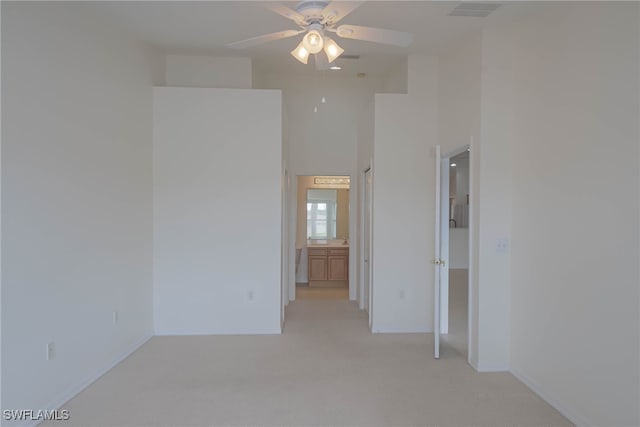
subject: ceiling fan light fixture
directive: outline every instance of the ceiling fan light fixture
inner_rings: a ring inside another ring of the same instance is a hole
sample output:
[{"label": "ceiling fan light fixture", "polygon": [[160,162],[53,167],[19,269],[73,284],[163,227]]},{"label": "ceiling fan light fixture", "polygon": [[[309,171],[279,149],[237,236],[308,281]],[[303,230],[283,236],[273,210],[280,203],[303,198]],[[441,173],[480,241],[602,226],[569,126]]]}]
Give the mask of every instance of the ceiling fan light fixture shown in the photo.
[{"label": "ceiling fan light fixture", "polygon": [[302,41],[303,46],[307,49],[310,53],[315,54],[319,53],[323,48],[324,43],[323,38],[319,31],[314,29],[308,32],[304,37]]},{"label": "ceiling fan light fixture", "polygon": [[306,65],[308,63],[308,59],[310,54],[309,50],[305,49],[304,42],[301,42],[292,52],[291,50],[291,55],[295,58],[300,62]]},{"label": "ceiling fan light fixture", "polygon": [[339,27],[336,32],[340,37],[346,37],[348,38],[354,35],[354,30],[350,28],[346,28],[343,26],[341,27]]},{"label": "ceiling fan light fixture", "polygon": [[345,51],[332,39],[326,36],[324,43],[324,50],[327,56],[329,64],[331,63],[341,55]]}]

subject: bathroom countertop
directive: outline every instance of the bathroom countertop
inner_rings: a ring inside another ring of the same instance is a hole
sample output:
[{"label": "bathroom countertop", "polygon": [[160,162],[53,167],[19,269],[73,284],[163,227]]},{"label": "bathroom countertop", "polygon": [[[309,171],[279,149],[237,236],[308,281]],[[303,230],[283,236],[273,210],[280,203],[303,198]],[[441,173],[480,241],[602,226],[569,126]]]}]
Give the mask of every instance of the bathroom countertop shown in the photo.
[{"label": "bathroom countertop", "polygon": [[313,243],[308,243],[306,247],[315,248],[349,248],[349,244],[343,243],[343,240],[314,240]]}]

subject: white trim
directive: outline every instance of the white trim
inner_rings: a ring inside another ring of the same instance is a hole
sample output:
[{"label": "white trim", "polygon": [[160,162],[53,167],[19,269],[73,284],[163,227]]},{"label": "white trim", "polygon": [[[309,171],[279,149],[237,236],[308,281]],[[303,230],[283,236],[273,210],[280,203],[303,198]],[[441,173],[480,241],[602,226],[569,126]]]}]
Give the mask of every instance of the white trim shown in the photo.
[{"label": "white trim", "polygon": [[481,373],[502,372],[509,372],[509,366],[507,365],[485,365],[477,363],[473,366],[476,371]]},{"label": "white trim", "polygon": [[[117,365],[136,351],[150,339],[154,336],[150,334],[145,336],[129,347],[119,356],[102,368],[96,371],[75,385],[71,386],[49,402],[44,408],[52,410],[59,409],[66,403]],[[43,421],[34,421],[34,424],[24,424],[30,426],[35,426],[41,423]]]},{"label": "white trim", "polygon": [[427,329],[419,327],[411,327],[409,328],[374,328],[371,332],[375,334],[379,333],[380,334],[428,334],[433,333],[433,329]]},{"label": "white trim", "polygon": [[[478,362],[476,359],[469,356],[468,357],[468,363],[474,370],[479,372],[478,363]],[[469,354],[469,351],[468,352]]]},{"label": "white trim", "polygon": [[[296,277],[297,273],[296,269],[297,235],[297,206],[298,174],[290,171],[290,180],[288,207],[289,211],[288,222],[287,226],[289,230],[289,290],[288,294],[289,302],[296,300]],[[285,313],[285,323],[286,321],[286,311]]]},{"label": "white trim", "polygon": [[450,224],[449,220],[450,214],[450,205],[449,201],[450,197],[450,157],[444,157],[440,156],[440,194],[438,198],[440,203],[440,221],[439,254],[436,258],[446,261],[444,266],[440,266],[439,301],[440,321],[439,334],[449,334],[449,297],[450,275],[451,264],[450,251]]},{"label": "white trim", "polygon": [[440,260],[442,259],[441,248],[441,224],[442,220],[441,201],[441,177],[442,171],[441,146],[436,144],[435,149],[435,222],[434,239],[435,243],[434,250],[434,255],[435,259],[432,261],[432,265],[434,273],[434,285],[433,308],[434,324],[433,328],[434,344],[434,359],[440,359],[440,347],[441,319],[440,308],[442,304],[441,297],[441,269]]},{"label": "white trim", "polygon": [[188,331],[172,331],[168,330],[160,331],[156,331],[155,336],[209,336],[242,335],[277,335],[282,334],[282,326],[277,328],[252,329],[242,330],[229,330],[221,331],[217,330],[205,331],[196,331],[192,332]]},{"label": "white trim", "polygon": [[544,391],[542,387],[522,372],[520,370],[512,368],[509,372],[528,387],[541,398],[568,419],[574,424],[579,427],[584,426],[589,426],[594,424],[588,422],[584,417],[567,408],[564,404],[562,404],[558,398]]},{"label": "white trim", "polygon": [[[469,181],[468,185],[469,191],[469,210],[468,214],[469,222],[468,257],[469,261],[467,273],[467,320],[467,359],[468,363],[477,370],[477,353],[472,346],[472,334],[474,334],[474,324],[475,314],[473,302],[477,298],[473,290],[473,277],[477,268],[474,246],[475,242],[474,235],[476,229],[476,225],[474,221],[475,210],[473,207],[476,202],[476,195],[474,190],[475,178],[474,156],[477,149],[475,144],[474,137],[470,136],[468,148],[469,148]],[[479,342],[479,337],[476,335],[476,342]]]},{"label": "white trim", "polygon": [[[375,170],[374,159],[372,155],[369,160],[369,174],[371,182],[369,188],[370,190],[368,199],[369,211],[369,221],[368,226],[369,230],[367,232],[369,236],[369,249],[368,253],[369,259],[369,266],[368,264],[369,276],[368,303],[368,320],[369,330],[373,331],[373,324],[374,320],[373,316],[374,278],[373,270],[374,264],[374,189],[375,177],[374,172]],[[363,191],[367,191],[366,183]],[[365,180],[366,178],[366,171],[365,173]]]},{"label": "white trim", "polygon": [[364,253],[365,243],[364,245],[365,222],[366,208],[365,204],[366,200],[365,194],[366,188],[366,171],[369,167],[358,174],[359,183],[358,200],[359,212],[358,210],[359,220],[359,225],[357,234],[358,240],[358,299],[358,305],[360,310],[365,310],[364,300],[364,296],[365,262],[364,262],[366,254]]}]

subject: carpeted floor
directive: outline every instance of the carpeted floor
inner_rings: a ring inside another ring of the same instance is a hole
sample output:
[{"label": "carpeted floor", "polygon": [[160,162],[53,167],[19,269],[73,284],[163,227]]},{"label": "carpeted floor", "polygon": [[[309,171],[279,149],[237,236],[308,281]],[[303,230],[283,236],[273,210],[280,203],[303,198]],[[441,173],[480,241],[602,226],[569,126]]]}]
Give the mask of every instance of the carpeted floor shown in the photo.
[{"label": "carpeted floor", "polygon": [[440,360],[433,360],[432,334],[369,334],[366,313],[359,311],[354,302],[339,300],[299,300],[289,305],[284,335],[258,336],[202,336],[154,337],[139,350],[67,404],[72,419],[59,424],[67,426],[181,426],[243,425],[340,425],[539,426],[571,425],[569,421],[508,373],[476,373],[458,350],[445,346]]},{"label": "carpeted floor", "polygon": [[449,329],[448,334],[441,335],[442,344],[458,351],[463,358],[467,360],[468,330],[468,270],[464,269],[451,269],[449,272]]},{"label": "carpeted floor", "polygon": [[349,299],[349,287],[310,287],[305,284],[300,284],[296,286],[296,300],[307,299],[322,299],[345,300]]}]

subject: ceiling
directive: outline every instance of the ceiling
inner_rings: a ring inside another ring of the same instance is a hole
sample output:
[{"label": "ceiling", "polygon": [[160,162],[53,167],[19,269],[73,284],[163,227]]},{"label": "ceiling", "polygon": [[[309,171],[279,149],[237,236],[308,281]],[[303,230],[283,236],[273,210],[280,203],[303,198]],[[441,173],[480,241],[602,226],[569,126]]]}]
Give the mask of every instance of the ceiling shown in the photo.
[{"label": "ceiling", "polygon": [[[286,29],[297,29],[294,23],[267,9],[264,1],[235,1],[144,1],[96,2],[92,4],[104,18],[111,17],[143,41],[166,53],[208,54],[226,56],[250,56],[258,69],[263,72],[308,73],[314,70],[313,66],[299,63],[288,54],[297,44],[301,36],[272,42],[244,50],[225,49],[225,44],[251,37]],[[531,12],[532,2],[501,2],[502,6],[486,18],[447,16],[460,2],[453,1],[368,1],[344,19],[341,23],[379,27],[410,32],[415,40],[409,47],[403,48],[366,42],[335,38],[345,50],[345,55],[361,55],[360,59],[338,59],[347,72],[364,72],[370,75],[384,75],[396,64],[412,53],[438,53],[450,42],[471,31],[521,18]],[[287,6],[294,9],[298,2],[282,1]]]}]

